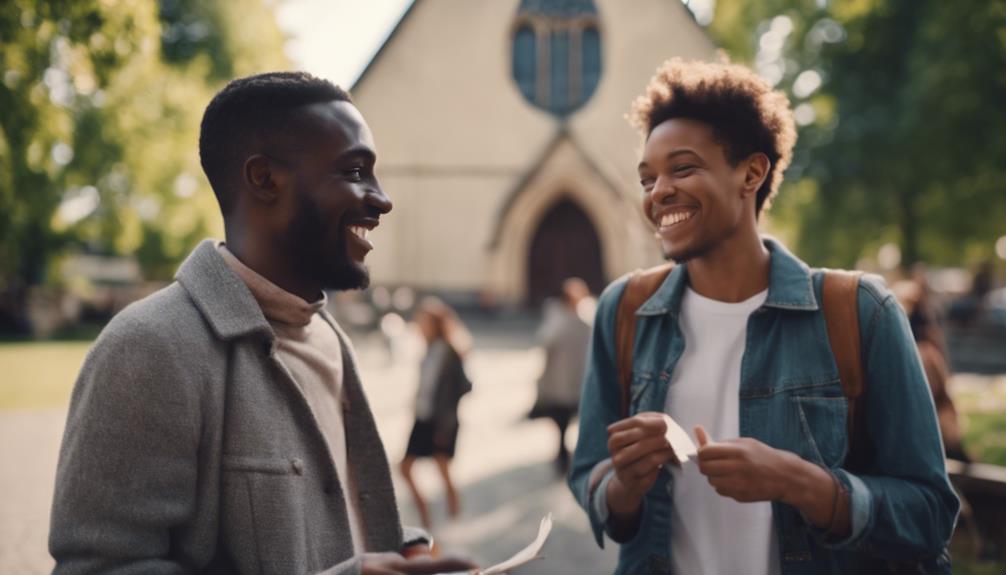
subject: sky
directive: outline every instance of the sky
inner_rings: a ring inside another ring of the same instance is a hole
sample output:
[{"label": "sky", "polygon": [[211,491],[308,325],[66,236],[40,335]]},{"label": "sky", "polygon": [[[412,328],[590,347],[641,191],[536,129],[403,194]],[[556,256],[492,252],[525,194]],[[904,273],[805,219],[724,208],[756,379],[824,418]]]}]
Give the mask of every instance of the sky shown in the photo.
[{"label": "sky", "polygon": [[[286,47],[287,54],[299,68],[326,79],[348,89],[363,70],[413,0],[279,0],[277,13],[279,25],[291,38]],[[694,13],[700,23],[706,24],[711,20],[715,6],[715,0],[682,0]]]},{"label": "sky", "polygon": [[297,67],[348,89],[363,70],[413,0],[285,0],[278,5],[277,14],[279,25],[291,38],[286,47],[287,53]]}]

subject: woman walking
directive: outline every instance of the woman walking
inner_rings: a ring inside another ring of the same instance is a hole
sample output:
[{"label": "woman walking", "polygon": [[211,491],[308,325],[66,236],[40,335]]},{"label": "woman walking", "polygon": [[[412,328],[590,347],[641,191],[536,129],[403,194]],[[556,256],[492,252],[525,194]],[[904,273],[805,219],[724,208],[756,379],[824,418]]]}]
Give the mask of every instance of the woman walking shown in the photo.
[{"label": "woman walking", "polygon": [[427,351],[421,363],[415,409],[416,419],[400,469],[412,494],[424,527],[431,529],[431,521],[427,503],[415,484],[412,474],[413,465],[418,458],[433,457],[445,485],[448,515],[453,519],[460,511],[458,495],[450,476],[449,465],[454,455],[459,425],[457,411],[460,398],[471,390],[472,385],[463,368],[463,359],[472,347],[470,334],[453,311],[437,298],[429,298],[421,302],[414,315],[414,320],[427,345]]}]

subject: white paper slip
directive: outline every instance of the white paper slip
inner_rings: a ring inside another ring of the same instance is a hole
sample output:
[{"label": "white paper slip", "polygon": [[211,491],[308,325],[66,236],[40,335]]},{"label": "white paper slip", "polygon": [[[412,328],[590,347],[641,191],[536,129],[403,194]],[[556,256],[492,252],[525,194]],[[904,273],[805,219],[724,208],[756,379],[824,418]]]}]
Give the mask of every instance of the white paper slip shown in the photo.
[{"label": "white paper slip", "polygon": [[692,457],[697,456],[697,448],[685,430],[667,414],[663,414],[667,430],[665,434],[666,439],[673,449],[680,463],[685,463]]},{"label": "white paper slip", "polygon": [[480,571],[480,575],[503,575],[509,571],[532,561],[540,558],[539,554],[545,543],[552,528],[552,516],[550,512],[548,515],[541,520],[537,536],[533,542],[507,560]]}]

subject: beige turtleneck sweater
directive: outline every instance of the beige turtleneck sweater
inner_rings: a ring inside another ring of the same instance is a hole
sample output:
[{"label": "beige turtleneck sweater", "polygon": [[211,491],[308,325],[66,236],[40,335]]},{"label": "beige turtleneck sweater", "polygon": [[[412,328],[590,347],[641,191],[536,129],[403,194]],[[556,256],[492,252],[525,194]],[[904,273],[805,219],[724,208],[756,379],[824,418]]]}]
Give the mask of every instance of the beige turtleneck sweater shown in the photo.
[{"label": "beige turtleneck sweater", "polygon": [[284,290],[242,263],[221,243],[217,248],[228,264],[241,278],[254,296],[277,337],[277,357],[293,377],[307,401],[325,438],[345,495],[353,546],[357,554],[365,552],[364,527],[357,503],[356,490],[348,473],[346,438],[343,416],[343,365],[340,341],[333,327],[320,314],[327,301],[323,292],[321,300],[312,303]]}]

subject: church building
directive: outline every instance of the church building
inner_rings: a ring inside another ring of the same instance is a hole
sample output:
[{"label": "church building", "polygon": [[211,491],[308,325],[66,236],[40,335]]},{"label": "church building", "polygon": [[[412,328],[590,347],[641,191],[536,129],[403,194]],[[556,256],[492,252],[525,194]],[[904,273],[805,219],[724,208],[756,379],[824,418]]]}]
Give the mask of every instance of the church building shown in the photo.
[{"label": "church building", "polygon": [[661,262],[658,245],[641,213],[641,189],[636,171],[642,141],[625,119],[633,99],[642,92],[658,64],[671,57],[710,60],[716,48],[680,0],[414,0],[350,91],[373,130],[378,150],[377,174],[396,207],[371,236],[377,249],[368,257],[373,284],[442,294],[454,301],[490,301],[506,306],[533,305],[554,294],[565,277],[582,277],[595,293],[624,272]]}]

